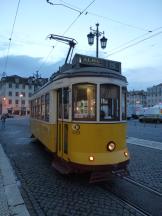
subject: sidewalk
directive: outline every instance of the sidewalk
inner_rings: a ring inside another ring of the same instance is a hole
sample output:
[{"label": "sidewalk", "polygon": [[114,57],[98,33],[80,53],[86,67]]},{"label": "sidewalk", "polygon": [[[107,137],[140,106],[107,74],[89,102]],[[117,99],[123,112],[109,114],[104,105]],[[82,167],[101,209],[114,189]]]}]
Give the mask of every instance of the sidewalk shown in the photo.
[{"label": "sidewalk", "polygon": [[10,164],[9,160],[4,152],[2,147],[0,143],[0,216],[10,216],[14,215],[19,216],[30,216],[28,211],[24,203],[23,199],[21,195],[18,187],[16,183],[16,178],[14,174],[13,170]]}]

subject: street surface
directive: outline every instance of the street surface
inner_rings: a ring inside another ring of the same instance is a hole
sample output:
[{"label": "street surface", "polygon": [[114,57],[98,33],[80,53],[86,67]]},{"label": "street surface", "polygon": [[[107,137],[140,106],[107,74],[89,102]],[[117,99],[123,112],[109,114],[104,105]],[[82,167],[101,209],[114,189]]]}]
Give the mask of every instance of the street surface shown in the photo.
[{"label": "street surface", "polygon": [[142,139],[151,140],[155,141],[162,142],[162,124],[160,123],[142,123],[137,120],[128,120],[128,126],[127,135],[130,137],[134,137]]},{"label": "street surface", "polygon": [[[136,216],[145,215],[162,216],[162,210],[161,206],[162,200],[162,174],[161,170],[162,166],[162,150],[137,145],[131,142],[128,145],[131,157],[131,160],[129,166],[129,176],[123,179],[116,177],[108,182],[97,184],[89,184],[85,176],[80,176],[76,175],[66,176],[61,175],[51,167],[52,155],[44,149],[44,147],[38,142],[30,138],[29,122],[27,118],[6,119],[7,120],[5,129],[0,129],[0,142],[8,156],[18,178],[22,195],[29,212],[31,216],[116,216]],[[128,123],[128,137],[135,137],[139,139],[156,141],[158,144],[162,143],[162,124],[160,125],[151,124],[145,125],[135,120],[130,120]]]}]

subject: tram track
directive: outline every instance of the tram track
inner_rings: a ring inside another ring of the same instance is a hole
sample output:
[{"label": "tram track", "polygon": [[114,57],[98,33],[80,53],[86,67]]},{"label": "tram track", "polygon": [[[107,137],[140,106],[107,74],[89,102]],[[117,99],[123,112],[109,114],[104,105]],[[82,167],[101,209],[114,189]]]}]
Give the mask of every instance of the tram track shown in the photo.
[{"label": "tram track", "polygon": [[161,216],[162,214],[162,194],[159,192],[140,183],[135,181],[128,177],[125,177],[113,176],[112,179],[107,182],[103,183],[102,182],[102,187],[107,190],[114,196],[118,198],[121,202],[123,202],[140,213],[141,215],[154,216]]}]

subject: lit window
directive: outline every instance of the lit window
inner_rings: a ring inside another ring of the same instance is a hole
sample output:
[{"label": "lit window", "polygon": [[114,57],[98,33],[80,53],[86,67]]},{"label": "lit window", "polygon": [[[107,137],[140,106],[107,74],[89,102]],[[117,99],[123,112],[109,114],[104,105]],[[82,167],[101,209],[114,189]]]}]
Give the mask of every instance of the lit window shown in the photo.
[{"label": "lit window", "polygon": [[96,85],[92,84],[78,84],[73,86],[73,119],[78,120],[96,120]]},{"label": "lit window", "polygon": [[120,96],[120,87],[116,85],[110,84],[102,84],[100,87],[100,120],[103,121],[109,121],[120,120],[120,104],[119,100]]}]

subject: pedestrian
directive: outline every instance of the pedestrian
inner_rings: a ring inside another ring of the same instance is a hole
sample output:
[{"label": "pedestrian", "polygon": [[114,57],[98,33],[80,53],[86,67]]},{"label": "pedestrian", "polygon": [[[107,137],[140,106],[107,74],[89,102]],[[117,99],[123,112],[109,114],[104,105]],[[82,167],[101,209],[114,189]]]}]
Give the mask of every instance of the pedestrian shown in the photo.
[{"label": "pedestrian", "polygon": [[6,116],[5,114],[2,114],[1,118],[2,124],[2,128],[4,129],[5,128]]}]

